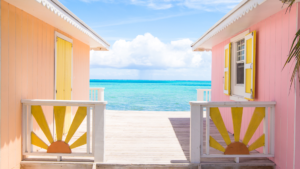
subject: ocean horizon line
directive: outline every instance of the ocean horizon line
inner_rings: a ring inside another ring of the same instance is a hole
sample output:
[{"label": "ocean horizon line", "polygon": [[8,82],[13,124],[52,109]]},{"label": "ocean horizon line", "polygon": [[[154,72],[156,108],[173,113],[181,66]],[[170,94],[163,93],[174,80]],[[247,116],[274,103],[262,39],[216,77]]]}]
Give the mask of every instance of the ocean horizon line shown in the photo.
[{"label": "ocean horizon line", "polygon": [[211,80],[152,80],[148,79],[150,80],[146,79],[90,79],[90,81],[187,81],[194,82],[192,81],[199,82],[211,82]]}]

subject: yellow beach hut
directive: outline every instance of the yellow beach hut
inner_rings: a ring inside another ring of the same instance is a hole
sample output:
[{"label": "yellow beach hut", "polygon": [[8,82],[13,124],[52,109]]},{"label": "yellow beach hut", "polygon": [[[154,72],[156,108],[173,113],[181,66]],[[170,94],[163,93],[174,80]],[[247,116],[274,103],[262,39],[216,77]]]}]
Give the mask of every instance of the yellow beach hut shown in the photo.
[{"label": "yellow beach hut", "polygon": [[[71,110],[70,105],[75,105],[75,101],[70,103],[67,107],[64,105],[54,107],[54,111],[64,111],[63,116],[53,116],[53,107],[40,107],[37,102],[34,105],[25,107],[27,112],[32,113],[32,130],[31,137],[26,139],[22,137],[22,133],[30,130],[24,124],[22,110],[25,110],[21,103],[21,99],[68,100],[89,100],[89,66],[90,50],[107,51],[110,45],[87,25],[57,0],[1,0],[1,64],[1,84],[0,135],[0,168],[5,169],[20,168],[20,163],[25,153],[29,151],[27,145],[31,144],[43,147],[42,136],[38,135],[43,132],[48,139],[47,132],[53,129],[57,131],[54,140],[61,140],[62,132],[62,127],[64,127],[64,131],[71,138],[72,134],[72,130],[77,129],[71,121]],[[72,110],[76,114],[73,121],[81,122],[80,113],[86,114],[87,108],[80,107],[77,109]],[[53,123],[48,121],[55,119],[60,125],[53,126]],[[48,122],[50,126],[42,126]],[[21,142],[27,143],[22,146]],[[62,124],[58,121],[62,119]]]}]

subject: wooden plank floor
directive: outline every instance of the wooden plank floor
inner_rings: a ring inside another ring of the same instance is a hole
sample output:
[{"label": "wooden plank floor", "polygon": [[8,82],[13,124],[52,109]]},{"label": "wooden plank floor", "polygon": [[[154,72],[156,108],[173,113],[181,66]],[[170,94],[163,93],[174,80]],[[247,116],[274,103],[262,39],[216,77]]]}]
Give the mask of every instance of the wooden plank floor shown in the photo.
[{"label": "wooden plank floor", "polygon": [[[190,112],[161,112],[157,111],[153,112],[147,111],[115,111],[107,110],[106,119],[106,135],[105,140],[106,156],[105,163],[114,164],[170,164],[189,163],[189,148]],[[201,160],[203,164],[211,165],[216,164],[235,164],[234,159],[232,158],[202,158]],[[271,165],[275,165],[271,161],[265,158],[254,158],[250,159],[240,159],[240,164],[247,163],[248,166],[252,164]],[[224,146],[226,145],[213,123],[211,121],[211,135]],[[71,143],[81,136],[86,130],[85,121],[76,133],[74,138],[69,142]],[[79,161],[93,161],[92,158],[73,158],[72,160],[69,158],[63,157],[63,161]],[[81,152],[85,151],[86,146],[81,146],[73,151]],[[211,153],[222,153],[212,148],[209,148]],[[30,157],[25,160],[37,160],[37,157]],[[230,133],[231,140],[233,140],[233,135]],[[47,160],[51,160],[49,157]]]}]

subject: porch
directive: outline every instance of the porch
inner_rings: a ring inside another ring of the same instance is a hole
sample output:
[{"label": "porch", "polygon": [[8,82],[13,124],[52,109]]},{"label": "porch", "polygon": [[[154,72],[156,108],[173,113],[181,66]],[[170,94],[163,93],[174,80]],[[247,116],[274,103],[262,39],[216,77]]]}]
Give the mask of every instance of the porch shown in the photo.
[{"label": "porch", "polygon": [[[192,164],[189,162],[190,156],[190,112],[162,112],[132,111],[116,111],[106,110],[105,137],[105,158],[103,163],[97,163],[96,168],[198,168],[198,164]],[[57,162],[57,157],[45,156],[41,158],[41,156],[27,156],[21,163],[21,167],[25,169],[63,168],[65,169],[70,168],[93,168],[94,162],[94,157],[62,157],[62,161]],[[241,158],[239,163],[235,163],[235,158],[201,158],[201,168],[219,168],[247,166],[250,167],[273,168],[274,163],[266,158]],[[225,143],[213,122],[210,120],[210,133],[221,145],[225,146]],[[73,137],[78,139],[86,130],[86,122],[85,120]],[[75,150],[83,153],[86,152],[86,146],[82,146]],[[221,152],[210,147],[210,154],[220,154]],[[203,130],[206,131],[206,121],[203,117]],[[203,149],[206,150],[205,137],[204,139]],[[233,135],[229,133],[231,140],[233,140]]]}]

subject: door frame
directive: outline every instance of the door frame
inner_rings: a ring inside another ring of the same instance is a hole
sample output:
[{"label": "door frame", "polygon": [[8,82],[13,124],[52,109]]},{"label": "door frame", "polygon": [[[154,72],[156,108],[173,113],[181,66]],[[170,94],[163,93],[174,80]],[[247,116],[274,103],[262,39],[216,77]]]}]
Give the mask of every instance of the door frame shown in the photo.
[{"label": "door frame", "polygon": [[56,80],[57,76],[56,78],[57,68],[57,39],[56,41],[57,37],[58,37],[71,43],[72,44],[71,59],[71,99],[72,101],[73,89],[73,40],[70,38],[56,31],[55,32],[54,44],[55,48],[55,61],[54,82],[54,100],[56,100]]}]

